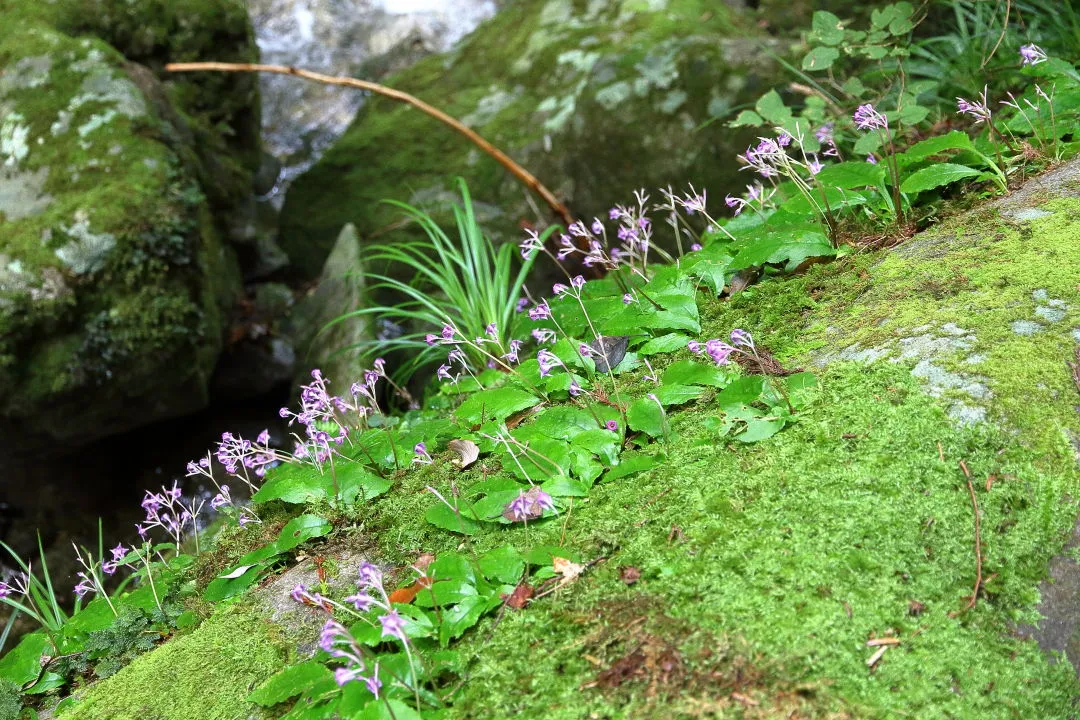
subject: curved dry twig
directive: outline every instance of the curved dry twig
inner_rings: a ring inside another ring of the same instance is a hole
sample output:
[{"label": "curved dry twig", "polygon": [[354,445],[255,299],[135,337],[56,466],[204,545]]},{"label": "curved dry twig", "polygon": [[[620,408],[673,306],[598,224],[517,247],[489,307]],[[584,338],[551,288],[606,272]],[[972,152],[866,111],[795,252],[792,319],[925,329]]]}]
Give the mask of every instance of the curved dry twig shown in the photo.
[{"label": "curved dry twig", "polygon": [[407,93],[372,82],[341,76],[332,76],[288,66],[240,63],[210,62],[167,63],[165,70],[171,72],[211,71],[226,72],[262,72],[294,76],[325,84],[344,86],[368,91],[412,106],[445,124],[466,137],[474,144],[497,161],[526,186],[541,196],[550,207],[569,226],[574,220],[566,206],[545,186],[533,175],[500,150],[463,123],[433,106]]}]

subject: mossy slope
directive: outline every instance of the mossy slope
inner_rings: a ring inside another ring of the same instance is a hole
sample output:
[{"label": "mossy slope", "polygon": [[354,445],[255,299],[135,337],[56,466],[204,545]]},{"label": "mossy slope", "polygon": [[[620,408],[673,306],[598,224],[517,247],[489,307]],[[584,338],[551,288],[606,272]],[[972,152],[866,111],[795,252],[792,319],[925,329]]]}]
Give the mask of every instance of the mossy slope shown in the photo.
[{"label": "mossy slope", "polygon": [[[1072,718],[1080,684],[1068,661],[1055,662],[1013,630],[1021,622],[1037,622],[1038,585],[1076,520],[1080,475],[1071,439],[1080,435],[1076,391],[1064,365],[1076,345],[1076,223],[1080,200],[1041,198],[1035,219],[1002,218],[993,206],[961,217],[894,250],[856,255],[791,279],[768,279],[726,302],[701,302],[705,338],[746,327],[788,366],[816,366],[821,394],[793,426],[759,445],[744,445],[709,434],[703,421],[716,411],[706,398],[669,415],[674,436],[661,468],[597,487],[557,521],[484,533],[471,540],[472,549],[562,543],[585,561],[597,561],[582,578],[521,610],[486,619],[457,645],[469,668],[450,713],[458,718],[878,717],[977,718]],[[392,492],[367,508],[350,541],[381,562],[405,568],[421,552],[460,550],[460,540],[424,522],[429,486],[446,487],[449,470],[460,487],[483,478],[482,466],[459,473],[442,464],[406,473]],[[971,470],[980,511],[984,581],[974,607],[964,611],[975,581],[974,512],[960,462]],[[923,362],[981,385],[989,392],[973,398],[967,385],[934,387],[942,376],[918,372]],[[885,637],[900,640],[870,668],[868,640]],[[949,413],[957,401],[984,408],[984,420]],[[1041,326],[1033,335],[1018,334],[1012,323],[1033,317]],[[115,707],[134,708],[140,695],[129,685]],[[646,391],[642,377],[621,377],[628,392]],[[657,357],[658,370],[685,354]],[[626,567],[641,573],[635,583],[624,582]],[[1039,306],[1063,312],[1035,314]]]}]

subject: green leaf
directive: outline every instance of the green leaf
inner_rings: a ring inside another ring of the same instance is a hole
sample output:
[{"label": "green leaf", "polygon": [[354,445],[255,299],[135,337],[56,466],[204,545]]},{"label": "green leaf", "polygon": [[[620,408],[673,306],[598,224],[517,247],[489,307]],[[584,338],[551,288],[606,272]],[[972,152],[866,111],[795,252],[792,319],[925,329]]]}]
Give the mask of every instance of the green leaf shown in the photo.
[{"label": "green leaf", "polygon": [[836,48],[830,47],[816,47],[805,56],[802,61],[802,70],[817,71],[829,69],[839,57],[840,53]]},{"label": "green leaf", "polygon": [[389,490],[392,485],[391,481],[377,475],[358,462],[346,462],[335,465],[336,476],[341,497],[344,503],[351,505],[359,501],[370,500],[383,494]]},{"label": "green leaf", "polygon": [[439,632],[440,643],[445,647],[451,639],[455,639],[459,637],[467,630],[476,624],[487,609],[488,599],[474,595],[464,599],[455,605],[442,611]]},{"label": "green leaf", "polygon": [[577,434],[571,442],[572,446],[583,448],[587,451],[600,457],[610,465],[616,464],[618,456],[618,445],[619,439],[617,434],[606,429],[596,429]]},{"label": "green leaf", "polygon": [[862,48],[862,52],[870,59],[877,60],[884,58],[889,53],[889,49],[887,47],[878,45],[870,45]]},{"label": "green leaf", "polygon": [[520,581],[525,565],[524,557],[518,550],[512,547],[506,546],[489,551],[480,557],[479,562],[480,571],[485,577],[502,583],[515,585]]},{"label": "green leaf", "polygon": [[846,190],[863,188],[868,186],[877,187],[884,176],[885,168],[871,163],[849,161],[827,166],[818,174],[817,179],[823,186]]},{"label": "green leaf", "polygon": [[559,476],[548,480],[542,483],[541,487],[543,491],[554,497],[588,497],[588,488],[581,483],[564,476]]},{"label": "green leaf", "polygon": [[744,431],[734,436],[736,440],[746,443],[757,442],[771,437],[780,431],[784,426],[786,422],[782,419],[771,419],[758,418],[749,421]]},{"label": "green leaf", "polygon": [[6,653],[0,661],[0,676],[22,687],[36,680],[41,672],[40,658],[51,646],[47,636],[40,632],[36,632],[23,637],[17,646]]},{"label": "green leaf", "polygon": [[479,531],[482,526],[473,516],[467,505],[463,502],[459,504],[460,517],[449,507],[440,501],[428,508],[425,514],[425,519],[431,524],[448,531],[471,535]]},{"label": "green leaf", "polygon": [[271,707],[284,701],[310,691],[321,686],[329,687],[334,681],[333,674],[325,665],[316,661],[307,661],[288,667],[267,679],[247,697],[247,701],[266,707]]},{"label": "green leaf", "polygon": [[950,150],[969,150],[974,148],[971,140],[967,134],[961,131],[955,130],[948,133],[923,140],[913,145],[904,152],[896,156],[898,164],[903,167]]},{"label": "green leaf", "polygon": [[844,38],[844,31],[839,17],[829,11],[815,11],[812,20],[812,30],[810,36],[811,41],[821,42],[826,45],[834,46],[842,42]]},{"label": "green leaf", "polygon": [[689,360],[682,360],[673,364],[666,369],[663,376],[663,383],[675,385],[681,384],[704,385],[723,388],[729,383],[729,376],[725,371],[713,365],[708,365]]},{"label": "green leaf", "polygon": [[252,497],[252,502],[257,504],[277,500],[292,504],[301,504],[318,501],[330,497],[333,492],[333,480],[328,474],[321,474],[313,467],[287,464],[272,470],[261,487]]},{"label": "green leaf", "polygon": [[527,551],[524,555],[526,562],[531,565],[542,566],[551,566],[554,557],[567,559],[573,562],[579,562],[580,556],[577,552],[571,549],[557,546],[536,546]]},{"label": "green leaf", "polygon": [[472,395],[460,405],[454,413],[461,421],[472,424],[477,424],[485,420],[493,420],[502,421],[519,411],[538,405],[542,401],[530,393],[517,387],[507,386],[506,387],[494,388],[478,392]]},{"label": "green leaf", "polygon": [[368,704],[360,715],[355,716],[354,720],[424,720],[413,706],[396,699],[386,699],[385,702],[375,702]]},{"label": "green leaf", "polygon": [[908,125],[914,125],[923,121],[929,114],[929,108],[916,104],[908,104],[903,107],[899,114],[899,120]]},{"label": "green leaf", "polygon": [[677,405],[685,403],[700,397],[703,391],[701,387],[695,385],[669,384],[665,384],[655,389],[653,393],[664,406]]},{"label": "green leaf", "polygon": [[270,563],[261,563],[250,567],[242,576],[229,579],[217,578],[208,584],[203,594],[203,598],[209,602],[218,602],[240,594],[257,581],[262,571],[268,567]]},{"label": "green leaf", "polygon": [[771,124],[776,125],[782,125],[792,118],[791,110],[785,106],[781,97],[774,88],[760,98],[757,102],[755,108],[758,114]]},{"label": "green leaf", "polygon": [[278,552],[286,552],[311,539],[327,535],[332,529],[331,523],[324,518],[314,515],[306,514],[295,518],[286,524],[282,530],[276,542]]},{"label": "green leaf", "polygon": [[54,689],[61,687],[66,683],[65,678],[61,675],[55,672],[49,671],[39,681],[29,688],[22,692],[28,695],[42,694]]},{"label": "green leaf", "polygon": [[882,143],[882,136],[877,132],[868,132],[857,140],[854,146],[854,151],[856,155],[865,156],[878,151]]},{"label": "green leaf", "polygon": [[751,110],[742,110],[739,114],[729,125],[731,127],[741,127],[745,126],[752,127],[759,127],[765,124],[765,121],[758,113]]},{"label": "green leaf", "polygon": [[619,464],[610,469],[603,478],[604,482],[620,479],[659,466],[666,457],[662,454],[653,455],[626,453],[620,459]]},{"label": "green leaf", "polygon": [[681,333],[669,333],[662,336],[651,339],[635,351],[640,355],[645,356],[670,352],[687,347],[689,337]]},{"label": "green leaf", "polygon": [[653,437],[663,436],[665,420],[661,407],[653,400],[649,398],[640,398],[631,404],[627,412],[627,423],[632,430],[644,432]]},{"label": "green leaf", "polygon": [[939,187],[980,175],[979,171],[966,166],[952,163],[938,163],[917,171],[905,179],[901,184],[901,192],[912,194]]},{"label": "green leaf", "polygon": [[836,251],[826,236],[818,230],[797,229],[791,232],[776,232],[765,235],[749,242],[740,250],[731,266],[732,271],[767,264],[785,263],[787,271],[793,270],[808,257],[830,257],[835,255]]},{"label": "green leaf", "polygon": [[863,82],[856,76],[852,76],[846,81],[844,83],[842,87],[845,92],[857,98],[862,96],[867,90],[867,89]]},{"label": "green leaf", "polygon": [[751,403],[759,399],[763,390],[764,381],[761,375],[750,375],[736,379],[720,392],[715,401],[717,405],[726,410],[729,408]]}]

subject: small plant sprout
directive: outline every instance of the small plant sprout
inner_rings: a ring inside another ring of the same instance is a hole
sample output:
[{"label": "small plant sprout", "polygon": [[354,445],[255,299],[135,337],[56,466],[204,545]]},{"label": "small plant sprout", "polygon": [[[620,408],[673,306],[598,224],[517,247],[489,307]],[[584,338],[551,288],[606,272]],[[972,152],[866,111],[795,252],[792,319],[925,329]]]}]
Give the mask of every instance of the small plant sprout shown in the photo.
[{"label": "small plant sprout", "polygon": [[774,382],[773,376],[769,373],[764,360],[759,354],[751,334],[743,329],[735,329],[730,334],[731,345],[719,339],[710,339],[703,345],[696,341],[690,341],[687,348],[696,354],[705,354],[718,366],[723,366],[728,364],[732,355],[737,354],[753,360],[762,376],[784,400],[788,407],[789,412],[795,413],[787,392],[781,383]]},{"label": "small plant sprout", "polygon": [[878,132],[889,149],[886,155],[888,160],[887,166],[892,177],[892,198],[893,210],[898,226],[902,226],[904,222],[904,216],[900,186],[900,176],[893,136],[886,116],[880,112],[870,103],[859,106],[853,115],[853,121],[857,129],[867,132]]}]

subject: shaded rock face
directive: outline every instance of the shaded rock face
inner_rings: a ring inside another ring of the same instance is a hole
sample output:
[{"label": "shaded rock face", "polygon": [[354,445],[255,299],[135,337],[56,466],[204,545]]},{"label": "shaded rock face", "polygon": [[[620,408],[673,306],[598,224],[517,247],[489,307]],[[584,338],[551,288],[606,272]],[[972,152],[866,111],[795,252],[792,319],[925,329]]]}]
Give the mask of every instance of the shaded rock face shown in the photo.
[{"label": "shaded rock face", "polygon": [[[346,75],[375,80],[430,53],[446,51],[469,30],[495,12],[494,0],[247,0],[263,63],[289,65],[333,75]],[[345,131],[363,101],[363,94],[344,88],[321,85],[283,76],[265,75],[260,78],[266,148],[283,162],[276,195],[282,194],[291,180],[308,168],[315,159]]]},{"label": "shaded rock face", "polygon": [[47,447],[71,450],[98,438],[205,407],[208,383],[220,349],[226,311],[238,291],[239,273],[225,225],[214,220],[251,201],[252,174],[259,163],[257,90],[252,80],[159,77],[154,69],[169,60],[215,57],[252,60],[255,53],[242,4],[229,0],[170,2],[0,2],[0,65],[6,69],[0,80],[0,453],[32,451]]},{"label": "shaded rock face", "polygon": [[[767,59],[748,15],[721,3],[525,0],[511,4],[482,25],[449,54],[429,57],[386,80],[387,84],[413,94],[456,117],[509,154],[567,201],[575,215],[587,217],[604,213],[613,203],[629,201],[634,188],[693,182],[720,194],[743,183],[733,156],[753,138],[708,121],[758,97],[779,77],[778,69]],[[391,224],[398,216],[378,201],[389,198],[438,207],[456,173],[466,178],[493,235],[517,238],[522,220],[536,221],[535,201],[505,170],[450,129],[406,106],[376,97],[365,104],[352,128],[288,191],[281,218],[281,244],[299,270],[310,276],[317,273],[341,225],[353,221],[362,236]]]}]

